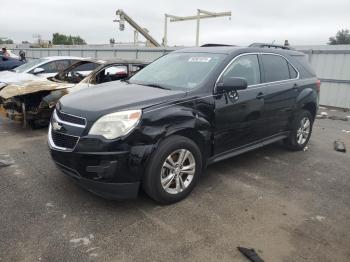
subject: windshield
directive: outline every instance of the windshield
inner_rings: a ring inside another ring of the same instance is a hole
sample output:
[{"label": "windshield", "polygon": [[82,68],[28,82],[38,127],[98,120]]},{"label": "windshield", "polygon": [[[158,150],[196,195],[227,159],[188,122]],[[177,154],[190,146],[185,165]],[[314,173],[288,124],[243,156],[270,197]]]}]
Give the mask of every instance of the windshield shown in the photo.
[{"label": "windshield", "polygon": [[128,82],[144,85],[148,85],[156,87],[162,87],[175,90],[190,90],[199,87],[205,80],[208,76],[225,57],[225,54],[197,53],[171,53],[157,60],[135,74]]},{"label": "windshield", "polygon": [[17,73],[24,73],[31,69],[31,68],[40,64],[49,60],[41,58],[40,59],[36,59],[26,63],[20,66],[15,68],[14,71]]}]

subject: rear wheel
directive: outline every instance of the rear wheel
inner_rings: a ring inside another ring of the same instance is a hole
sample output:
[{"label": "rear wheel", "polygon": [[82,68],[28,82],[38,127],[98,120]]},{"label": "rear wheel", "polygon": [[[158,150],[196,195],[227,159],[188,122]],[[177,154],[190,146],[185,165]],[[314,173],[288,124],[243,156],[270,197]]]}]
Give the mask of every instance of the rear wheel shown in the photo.
[{"label": "rear wheel", "polygon": [[303,150],[307,144],[310,138],[312,131],[313,122],[313,118],[310,112],[306,110],[301,110],[297,115],[293,121],[292,126],[292,128],[288,138],[284,141],[288,149],[296,151]]},{"label": "rear wheel", "polygon": [[192,191],[199,177],[202,167],[202,159],[200,151],[197,145],[189,139],[181,136],[172,136],[162,142],[152,156],[149,162],[143,181],[143,187],[146,193],[152,198],[158,202],[165,204],[169,204],[174,203],[183,199]]}]

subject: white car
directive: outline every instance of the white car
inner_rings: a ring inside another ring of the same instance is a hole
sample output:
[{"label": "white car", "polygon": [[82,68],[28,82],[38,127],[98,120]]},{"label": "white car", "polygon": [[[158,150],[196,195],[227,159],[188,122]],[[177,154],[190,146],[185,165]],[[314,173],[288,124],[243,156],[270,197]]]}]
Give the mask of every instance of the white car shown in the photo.
[{"label": "white car", "polygon": [[19,59],[19,56],[15,54],[12,50],[7,50],[7,51],[12,59],[13,58]]},{"label": "white car", "polygon": [[37,80],[39,77],[46,78],[54,76],[59,72],[63,70],[69,66],[79,61],[83,60],[85,59],[80,57],[66,56],[54,56],[52,57],[46,57],[30,61],[10,71],[6,71],[0,72],[0,86],[6,84],[19,83],[23,81],[32,80]]}]

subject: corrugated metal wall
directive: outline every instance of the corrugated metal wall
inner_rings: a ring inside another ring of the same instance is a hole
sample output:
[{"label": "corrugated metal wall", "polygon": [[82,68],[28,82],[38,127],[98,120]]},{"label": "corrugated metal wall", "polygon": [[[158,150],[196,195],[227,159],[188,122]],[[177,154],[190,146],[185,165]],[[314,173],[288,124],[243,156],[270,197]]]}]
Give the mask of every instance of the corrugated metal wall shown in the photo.
[{"label": "corrugated metal wall", "polygon": [[346,108],[350,108],[350,45],[336,45],[332,46],[326,45],[328,46],[299,46],[297,49],[309,55],[309,59],[318,76],[322,80],[320,99],[320,104],[322,105]]},{"label": "corrugated metal wall", "polygon": [[131,59],[138,59],[148,61],[152,61],[157,58],[163,55],[172,51],[176,50],[176,48],[150,48],[142,47],[138,48],[134,47],[123,47],[109,48],[105,47],[95,48],[90,48],[88,45],[87,47],[61,48],[13,48],[12,50],[16,53],[23,49],[26,53],[27,58],[37,58],[51,56],[74,56],[95,58],[104,59],[112,58]]},{"label": "corrugated metal wall", "polygon": [[[309,55],[309,60],[314,68],[318,76],[322,80],[320,99],[320,104],[323,105],[344,108],[350,108],[350,45],[340,45],[332,46],[327,45],[323,46],[297,46],[296,49]],[[48,56],[67,55],[96,58],[115,58],[138,59],[147,61],[151,61],[163,55],[180,48],[155,48],[119,47],[109,48],[105,46],[100,48],[85,46],[83,47],[77,47],[69,48],[65,47],[55,48],[22,48],[26,53],[28,58],[38,58]],[[12,48],[17,54],[21,48]]]}]

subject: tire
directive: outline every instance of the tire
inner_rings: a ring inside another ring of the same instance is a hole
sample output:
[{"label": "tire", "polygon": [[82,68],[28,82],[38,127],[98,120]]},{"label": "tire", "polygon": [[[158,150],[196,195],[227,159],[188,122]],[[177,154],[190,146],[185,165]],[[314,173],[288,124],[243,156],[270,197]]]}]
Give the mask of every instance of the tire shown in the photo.
[{"label": "tire", "polygon": [[[306,110],[300,110],[295,117],[291,125],[291,130],[289,136],[284,141],[285,144],[288,149],[294,151],[300,151],[304,149],[308,142],[310,138],[312,131],[313,124],[314,120],[310,112]],[[308,125],[308,128],[305,127]]]},{"label": "tire", "polygon": [[45,119],[35,119],[37,120],[32,120],[28,121],[28,123],[32,129],[39,129],[47,127],[49,125],[50,121]]},{"label": "tire", "polygon": [[[195,186],[198,180],[202,170],[202,155],[197,145],[191,140],[185,137],[174,135],[162,141],[149,160],[143,180],[143,188],[147,195],[159,203],[164,204],[171,204],[180,201],[189,195]],[[185,157],[183,162],[179,161],[180,156]]]}]

